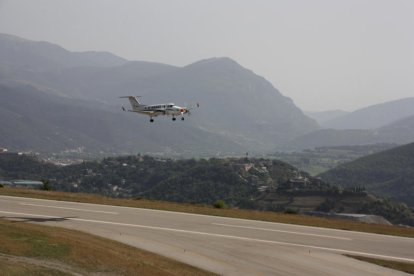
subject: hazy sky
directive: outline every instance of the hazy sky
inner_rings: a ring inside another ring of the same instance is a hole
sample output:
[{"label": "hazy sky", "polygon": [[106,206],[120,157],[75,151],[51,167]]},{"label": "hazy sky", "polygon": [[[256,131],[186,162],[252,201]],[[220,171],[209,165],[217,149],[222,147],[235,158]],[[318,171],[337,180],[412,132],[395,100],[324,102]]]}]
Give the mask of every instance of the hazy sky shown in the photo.
[{"label": "hazy sky", "polygon": [[414,97],[414,0],[406,0],[245,0],[150,0],[146,1],[132,0],[36,0],[0,0],[0,32],[18,35],[28,39],[49,41],[74,51],[95,50],[104,50],[132,60],[154,61],[181,66],[206,58],[228,56],[267,79],[286,96],[291,97],[298,106],[305,110],[354,109],[368,105],[405,97]]}]

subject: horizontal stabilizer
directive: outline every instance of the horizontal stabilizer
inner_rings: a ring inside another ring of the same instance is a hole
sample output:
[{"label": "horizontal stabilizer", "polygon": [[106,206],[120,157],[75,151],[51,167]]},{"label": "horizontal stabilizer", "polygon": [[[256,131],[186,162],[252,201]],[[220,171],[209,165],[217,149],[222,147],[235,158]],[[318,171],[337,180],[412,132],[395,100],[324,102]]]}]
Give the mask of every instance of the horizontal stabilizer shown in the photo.
[{"label": "horizontal stabilizer", "polygon": [[140,104],[138,100],[139,97],[142,97],[140,96],[122,96],[118,98],[128,98],[129,102],[130,101],[132,108],[133,109],[138,108]]}]

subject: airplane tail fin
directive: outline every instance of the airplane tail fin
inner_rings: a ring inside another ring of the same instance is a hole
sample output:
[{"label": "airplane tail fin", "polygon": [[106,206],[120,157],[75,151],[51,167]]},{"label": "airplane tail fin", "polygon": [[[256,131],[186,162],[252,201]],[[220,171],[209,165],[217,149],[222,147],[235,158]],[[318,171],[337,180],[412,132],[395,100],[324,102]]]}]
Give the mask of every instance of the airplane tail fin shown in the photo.
[{"label": "airplane tail fin", "polygon": [[141,96],[123,96],[119,98],[128,98],[129,101],[133,110],[139,107],[140,105],[139,100],[138,102],[138,98]]}]

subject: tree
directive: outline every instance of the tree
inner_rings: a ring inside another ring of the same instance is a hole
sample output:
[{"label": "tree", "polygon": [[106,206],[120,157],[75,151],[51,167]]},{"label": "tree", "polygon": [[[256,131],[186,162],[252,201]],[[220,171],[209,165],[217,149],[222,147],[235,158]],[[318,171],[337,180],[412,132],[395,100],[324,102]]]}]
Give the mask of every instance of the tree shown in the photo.
[{"label": "tree", "polygon": [[44,180],[40,180],[42,181],[43,185],[41,189],[45,191],[50,191],[51,189],[50,183],[49,180],[45,179],[42,179]]}]

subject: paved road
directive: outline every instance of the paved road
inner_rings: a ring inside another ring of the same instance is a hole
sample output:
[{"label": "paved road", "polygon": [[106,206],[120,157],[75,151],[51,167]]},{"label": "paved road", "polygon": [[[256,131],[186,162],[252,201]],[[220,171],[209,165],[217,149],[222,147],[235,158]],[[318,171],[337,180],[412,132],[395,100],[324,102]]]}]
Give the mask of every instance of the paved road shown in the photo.
[{"label": "paved road", "polygon": [[75,229],[116,240],[166,256],[198,267],[224,275],[407,275],[402,273],[345,257],[343,254],[354,254],[372,257],[414,262],[414,239],[302,226],[199,215],[134,208],[44,200],[4,196],[0,196],[0,217]]}]

